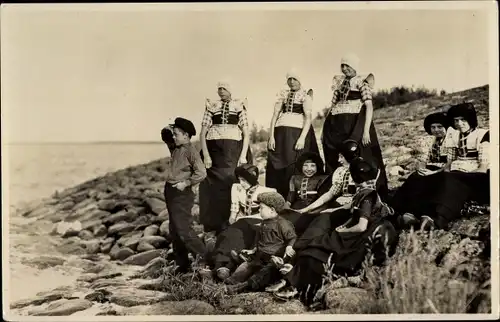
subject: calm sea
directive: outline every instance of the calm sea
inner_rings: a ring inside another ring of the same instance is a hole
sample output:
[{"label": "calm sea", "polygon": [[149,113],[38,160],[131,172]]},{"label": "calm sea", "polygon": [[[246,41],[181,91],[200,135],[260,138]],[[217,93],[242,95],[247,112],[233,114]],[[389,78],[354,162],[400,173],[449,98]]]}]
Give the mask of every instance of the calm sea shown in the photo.
[{"label": "calm sea", "polygon": [[2,158],[8,172],[9,204],[13,206],[25,202],[49,196],[57,190],[62,190],[98,176],[130,166],[144,163],[170,155],[167,148],[163,143],[152,143],[136,144],[121,143],[117,144],[109,143],[104,144],[23,144],[7,145],[2,148]]}]

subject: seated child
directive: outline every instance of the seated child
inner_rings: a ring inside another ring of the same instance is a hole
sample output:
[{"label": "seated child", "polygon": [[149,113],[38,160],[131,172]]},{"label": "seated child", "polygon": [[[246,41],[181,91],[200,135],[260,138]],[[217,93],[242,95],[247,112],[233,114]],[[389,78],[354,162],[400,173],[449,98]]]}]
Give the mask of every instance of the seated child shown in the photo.
[{"label": "seated child", "polygon": [[256,235],[255,247],[250,250],[243,250],[242,253],[251,257],[250,261],[242,263],[233,274],[233,275],[224,282],[234,285],[228,286],[228,293],[235,293],[243,291],[247,289],[256,291],[273,282],[275,277],[279,277],[279,272],[273,262],[273,258],[285,256],[291,258],[296,254],[293,248],[296,238],[296,236],[293,225],[287,220],[277,214],[285,207],[285,200],[281,195],[275,192],[264,192],[257,197],[260,204],[260,213],[263,220]]},{"label": "seated child", "polygon": [[376,190],[376,183],[380,174],[380,170],[370,164],[361,158],[356,158],[351,164],[351,175],[356,185],[356,193],[353,198],[350,209],[351,215],[350,219],[342,225],[336,228],[336,231],[340,233],[361,233],[367,230],[369,221],[375,215],[384,217],[389,214],[393,214],[393,210],[381,201],[380,197]]}]

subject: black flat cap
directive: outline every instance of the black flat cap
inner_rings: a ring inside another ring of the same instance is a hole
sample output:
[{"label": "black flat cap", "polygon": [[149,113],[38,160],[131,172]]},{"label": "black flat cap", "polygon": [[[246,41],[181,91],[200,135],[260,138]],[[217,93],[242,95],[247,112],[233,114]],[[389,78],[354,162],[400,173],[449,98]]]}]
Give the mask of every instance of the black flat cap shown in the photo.
[{"label": "black flat cap", "polygon": [[186,119],[179,117],[175,119],[174,124],[171,125],[174,127],[175,127],[179,128],[191,136],[195,136],[196,135],[196,131],[195,127],[192,122]]}]

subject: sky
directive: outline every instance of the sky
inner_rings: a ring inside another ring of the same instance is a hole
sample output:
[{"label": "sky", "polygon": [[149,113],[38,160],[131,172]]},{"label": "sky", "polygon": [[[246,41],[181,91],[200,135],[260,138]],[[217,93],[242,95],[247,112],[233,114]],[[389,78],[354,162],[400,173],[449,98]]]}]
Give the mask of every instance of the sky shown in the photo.
[{"label": "sky", "polygon": [[277,10],[263,10],[262,6],[244,10],[166,10],[169,5],[157,6],[155,10],[144,10],[131,4],[126,7],[100,6],[14,6],[2,9],[1,23],[2,69],[2,120],[8,142],[158,141],[161,128],[178,116],[191,119],[199,131],[206,98],[217,99],[217,81],[226,80],[232,84],[234,97],[247,98],[250,122],[269,127],[276,93],[286,86],[286,74],[291,68],[301,75],[303,86],[314,89],[314,114],[321,111],[331,99],[331,78],[340,72],[340,58],[347,53],[355,53],[360,59],[360,74],[374,73],[376,90],[401,85],[445,89],[448,93],[489,83],[489,33],[488,14],[485,9],[469,10],[343,10],[331,5],[332,10]]}]

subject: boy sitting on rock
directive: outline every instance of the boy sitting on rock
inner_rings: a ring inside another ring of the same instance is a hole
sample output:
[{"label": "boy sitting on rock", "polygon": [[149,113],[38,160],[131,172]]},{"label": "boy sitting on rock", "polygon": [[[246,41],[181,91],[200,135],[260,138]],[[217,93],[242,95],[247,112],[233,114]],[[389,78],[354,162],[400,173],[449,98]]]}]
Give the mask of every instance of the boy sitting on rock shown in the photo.
[{"label": "boy sitting on rock", "polygon": [[175,256],[175,261],[177,265],[176,273],[187,273],[191,268],[190,261],[188,255],[189,252],[197,255],[199,264],[204,265],[207,251],[204,242],[200,239],[192,228],[192,217],[191,212],[194,202],[194,193],[191,187],[201,182],[206,176],[206,170],[204,165],[198,152],[190,141],[191,137],[197,134],[192,122],[183,118],[176,118],[175,123],[162,129],[161,133],[162,139],[167,145],[171,154],[171,160],[167,172],[167,177],[164,189],[164,196],[170,219],[169,232],[173,239],[172,243]]},{"label": "boy sitting on rock", "polygon": [[229,285],[227,289],[228,293],[232,294],[248,290],[256,291],[268,285],[280,276],[275,264],[276,258],[284,256],[291,258],[295,255],[293,246],[297,237],[293,225],[287,220],[277,214],[285,208],[285,200],[279,193],[273,192],[266,192],[260,194],[257,199],[260,204],[260,213],[263,220],[256,236],[255,248],[248,250],[242,250],[242,254],[252,257],[251,259],[242,263],[231,276],[225,282]]}]

